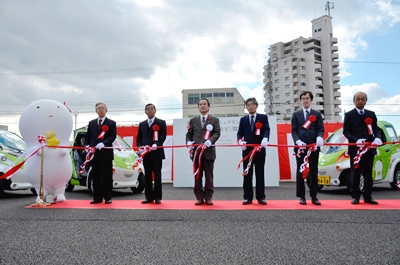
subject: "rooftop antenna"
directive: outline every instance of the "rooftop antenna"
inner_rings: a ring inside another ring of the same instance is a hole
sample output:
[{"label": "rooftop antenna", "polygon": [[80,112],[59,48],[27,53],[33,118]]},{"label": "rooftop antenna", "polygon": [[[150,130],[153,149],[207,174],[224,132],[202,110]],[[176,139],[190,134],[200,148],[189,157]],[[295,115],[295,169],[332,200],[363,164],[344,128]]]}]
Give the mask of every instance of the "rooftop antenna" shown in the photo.
[{"label": "rooftop antenna", "polygon": [[334,9],[334,3],[332,2],[327,1],[325,7],[325,11],[328,11],[328,15],[330,16],[330,10],[333,9]]}]

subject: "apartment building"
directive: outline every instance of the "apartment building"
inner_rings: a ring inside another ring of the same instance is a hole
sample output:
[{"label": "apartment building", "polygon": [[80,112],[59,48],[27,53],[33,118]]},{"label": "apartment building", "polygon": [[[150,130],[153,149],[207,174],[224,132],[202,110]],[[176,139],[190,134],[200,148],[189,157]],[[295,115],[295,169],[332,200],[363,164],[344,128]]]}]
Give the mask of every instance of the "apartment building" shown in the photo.
[{"label": "apartment building", "polygon": [[268,63],[264,67],[265,112],[269,115],[276,115],[278,121],[287,121],[291,119],[292,113],[300,109],[301,107],[299,96],[302,91],[309,90],[314,94],[314,98],[312,107],[322,113],[325,121],[341,121],[341,107],[339,78],[339,70],[337,38],[334,38],[332,32],[332,17],[325,15],[312,21],[312,37],[308,38],[300,37],[288,42],[279,42],[270,46]]},{"label": "apartment building", "polygon": [[245,112],[244,99],[236,88],[204,88],[202,89],[188,89],[182,90],[182,100],[183,118],[191,118],[195,116],[199,115],[198,107],[197,105],[199,100],[206,97],[209,101],[211,106],[210,110],[210,114],[219,117],[231,117],[242,116]]}]

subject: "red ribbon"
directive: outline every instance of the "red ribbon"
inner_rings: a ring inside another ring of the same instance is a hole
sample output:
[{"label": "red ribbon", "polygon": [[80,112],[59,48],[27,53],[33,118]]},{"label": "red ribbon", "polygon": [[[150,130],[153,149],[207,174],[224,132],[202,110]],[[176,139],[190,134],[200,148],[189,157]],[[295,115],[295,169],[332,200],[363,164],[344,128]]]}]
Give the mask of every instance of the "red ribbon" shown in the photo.
[{"label": "red ribbon", "polygon": [[308,119],[302,126],[303,128],[308,129],[309,129],[309,128],[313,121],[314,123],[316,120],[316,116],[314,115],[310,115]]},{"label": "red ribbon", "polygon": [[135,162],[132,167],[133,170],[141,164],[143,160],[143,158],[147,153],[151,152],[151,149],[149,145],[145,145],[147,146],[141,147],[139,149],[140,155],[138,156],[136,161]]},{"label": "red ribbon", "polygon": [[[45,137],[41,135],[40,134],[37,138],[38,142],[42,145],[38,147],[37,148],[37,149],[20,163],[16,165],[13,166],[2,175],[1,174],[0,179],[7,179],[9,178],[19,170],[29,158],[36,154],[39,150],[45,146]],[[21,156],[15,160],[15,162],[18,161]],[[25,152],[24,156],[26,154]]]},{"label": "red ribbon", "polygon": [[354,158],[354,162],[353,165],[355,169],[357,169],[359,165],[359,163],[363,154],[365,154],[371,147],[368,145],[366,145],[362,147],[359,147],[358,152],[357,150],[357,154]]},{"label": "red ribbon", "polygon": [[[309,167],[307,167],[309,163],[308,159],[309,159],[310,156],[312,151],[316,151],[318,147],[314,144],[307,150],[307,153],[305,157],[304,158],[303,163],[300,167],[299,172],[302,173],[302,177],[304,180],[307,176],[309,169]],[[298,156],[300,156],[300,153],[301,153],[304,152],[303,150],[300,152],[300,148],[297,155]]]},{"label": "red ribbon", "polygon": [[249,170],[251,166],[252,161],[256,153],[259,152],[263,148],[260,146],[255,146],[252,151],[243,158],[239,163],[237,169],[241,168],[240,167],[240,164],[248,158],[249,158],[249,161],[247,166],[242,175],[243,176],[247,175]]},{"label": "red ribbon", "polygon": [[158,141],[158,136],[159,126],[156,124],[152,126],[153,134],[153,141]]},{"label": "red ribbon", "polygon": [[103,139],[105,134],[109,129],[107,125],[103,125],[101,129],[102,129],[102,132],[98,135],[97,139]]},{"label": "red ribbon", "polygon": [[[203,144],[202,144],[195,150],[192,165],[193,171],[193,175],[194,175],[196,179],[198,179],[200,175],[201,170],[202,158],[204,151],[207,147]],[[195,166],[198,165],[197,167]]]},{"label": "red ribbon", "polygon": [[83,174],[83,173],[85,170],[86,165],[93,159],[95,151],[96,151],[96,147],[85,147],[85,149],[87,153],[86,158],[85,156],[85,161],[81,166],[81,171],[80,169],[79,174]]}]

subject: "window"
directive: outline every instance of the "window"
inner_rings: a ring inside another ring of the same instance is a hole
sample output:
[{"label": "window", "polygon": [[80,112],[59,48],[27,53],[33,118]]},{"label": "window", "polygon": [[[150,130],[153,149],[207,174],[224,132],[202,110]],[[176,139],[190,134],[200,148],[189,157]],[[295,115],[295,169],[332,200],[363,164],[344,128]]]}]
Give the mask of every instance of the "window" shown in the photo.
[{"label": "window", "polygon": [[277,95],[276,94],[275,99],[279,99],[280,95]]},{"label": "window", "polygon": [[286,84],[288,85],[285,85],[285,89],[289,89],[290,88],[290,84]]},{"label": "window", "polygon": [[280,106],[280,103],[276,103],[275,106],[278,107]]},{"label": "window", "polygon": [[198,104],[198,102],[200,99],[200,97],[198,93],[194,94],[188,94],[188,104]]},{"label": "window", "polygon": [[290,100],[289,100],[285,102],[285,104],[290,105]]},{"label": "window", "polygon": [[300,86],[306,86],[306,83],[302,82],[300,82]]},{"label": "window", "polygon": [[285,77],[285,81],[287,81],[291,78],[288,76],[287,76]]},{"label": "window", "polygon": [[279,87],[277,87],[276,86],[275,91],[279,91]]},{"label": "window", "polygon": [[205,98],[209,100],[210,101],[212,101],[212,93],[201,93],[200,96],[201,94],[200,98]]},{"label": "window", "polygon": [[220,103],[225,103],[225,93],[213,93],[213,103],[217,104]]},{"label": "window", "polygon": [[291,111],[291,109],[286,109],[286,113],[290,113]]},{"label": "window", "polygon": [[290,72],[289,71],[289,68],[287,68],[283,71],[286,73]]},{"label": "window", "polygon": [[277,79],[273,82],[278,83],[279,83],[279,79]]},{"label": "window", "polygon": [[275,77],[277,75],[279,75],[279,71],[278,71],[274,73]]},{"label": "window", "polygon": [[287,60],[285,62],[284,60],[284,65],[286,65],[290,62]]},{"label": "window", "polygon": [[299,41],[295,41],[295,45],[298,45],[299,43]]},{"label": "window", "polygon": [[299,52],[299,48],[296,48],[295,51],[295,53],[298,53]]},{"label": "window", "polygon": [[232,92],[227,92],[226,95],[226,103],[234,103],[234,93]]},{"label": "window", "polygon": [[305,70],[307,68],[304,66],[300,66],[301,71],[302,70]]},{"label": "window", "polygon": [[301,62],[305,62],[305,59],[303,58],[299,58],[300,63]]},{"label": "window", "polygon": [[287,97],[291,96],[290,95],[290,92],[289,92],[284,95]]},{"label": "window", "polygon": [[304,74],[300,74],[300,78],[306,78],[306,75]]},{"label": "window", "polygon": [[277,48],[277,46],[273,46],[272,49],[272,51],[275,51]]}]

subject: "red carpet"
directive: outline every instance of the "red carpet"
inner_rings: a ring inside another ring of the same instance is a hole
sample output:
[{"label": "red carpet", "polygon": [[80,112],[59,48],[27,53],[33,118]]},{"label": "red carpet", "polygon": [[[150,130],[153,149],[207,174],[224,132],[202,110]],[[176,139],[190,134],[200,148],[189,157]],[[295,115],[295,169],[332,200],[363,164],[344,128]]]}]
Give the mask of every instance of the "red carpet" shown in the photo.
[{"label": "red carpet", "polygon": [[107,205],[103,203],[99,204],[91,205],[89,200],[66,200],[68,201],[52,204],[45,207],[37,207],[27,206],[24,208],[42,208],[55,209],[53,208],[64,209],[129,209],[152,210],[400,210],[400,200],[378,200],[379,205],[366,204],[361,200],[359,205],[352,205],[350,200],[321,200],[321,206],[315,206],[308,200],[306,205],[300,205],[298,200],[267,200],[267,205],[260,205],[256,202],[250,205],[242,205],[242,201],[236,200],[219,200],[213,201],[214,205],[212,206],[204,205],[198,206],[194,206],[195,200],[164,200],[158,205],[153,203],[151,204],[141,204],[141,200],[113,200],[112,204]]}]

